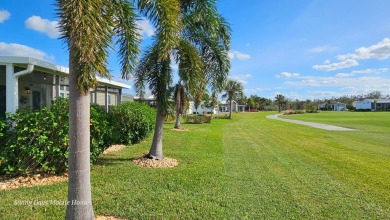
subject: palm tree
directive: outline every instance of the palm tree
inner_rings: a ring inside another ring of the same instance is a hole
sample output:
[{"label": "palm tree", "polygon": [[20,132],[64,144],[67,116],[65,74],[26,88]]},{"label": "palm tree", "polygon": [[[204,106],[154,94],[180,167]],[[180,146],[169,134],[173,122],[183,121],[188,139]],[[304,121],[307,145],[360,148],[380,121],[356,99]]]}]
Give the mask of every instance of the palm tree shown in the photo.
[{"label": "palm tree", "polygon": [[224,88],[224,90],[227,92],[223,95],[225,98],[226,96],[229,103],[230,108],[229,113],[229,119],[233,118],[232,117],[232,103],[233,99],[235,99],[239,98],[243,96],[243,85],[239,82],[235,80],[228,80]]},{"label": "palm tree", "polygon": [[286,99],[283,95],[279,94],[275,97],[275,102],[276,102],[278,106],[278,110],[280,114],[282,106],[286,101]]},{"label": "palm tree", "polygon": [[187,93],[183,84],[179,81],[175,86],[174,97],[176,105],[176,120],[174,128],[176,129],[180,129],[180,118],[184,111],[187,103]]},{"label": "palm tree", "polygon": [[112,42],[112,37],[116,36],[116,44],[120,47],[118,54],[120,61],[123,77],[128,77],[128,75],[135,67],[135,63],[137,59],[139,41],[140,37],[137,30],[136,21],[137,16],[134,12],[134,8],[132,4],[124,0],[103,0],[87,1],[57,0],[58,11],[58,15],[60,19],[59,26],[62,32],[62,38],[66,42],[69,49],[69,74],[70,108],[69,118],[70,122],[69,133],[70,144],[69,149],[69,167],[68,200],[69,204],[66,211],[66,219],[94,219],[94,215],[91,197],[90,170],[90,103],[89,90],[97,86],[96,74],[102,77],[110,78],[109,72],[106,66],[109,46]]},{"label": "palm tree", "polygon": [[172,80],[172,71],[170,67],[171,57],[179,64],[179,77],[188,90],[189,94],[195,94],[195,92],[200,90],[204,91],[205,84],[209,84],[213,88],[218,88],[226,80],[230,67],[230,61],[227,55],[230,45],[230,29],[227,23],[222,16],[218,14],[215,0],[204,1],[204,0],[171,0],[169,7],[179,9],[167,17],[174,18],[174,23],[166,26],[171,28],[157,28],[157,32],[164,31],[168,33],[157,34],[153,46],[144,53],[135,75],[135,88],[142,88],[142,85],[147,82],[152,93],[157,99],[157,109],[156,124],[152,144],[148,156],[154,159],[163,159],[162,144],[163,120],[169,101],[170,95],[168,91]]}]

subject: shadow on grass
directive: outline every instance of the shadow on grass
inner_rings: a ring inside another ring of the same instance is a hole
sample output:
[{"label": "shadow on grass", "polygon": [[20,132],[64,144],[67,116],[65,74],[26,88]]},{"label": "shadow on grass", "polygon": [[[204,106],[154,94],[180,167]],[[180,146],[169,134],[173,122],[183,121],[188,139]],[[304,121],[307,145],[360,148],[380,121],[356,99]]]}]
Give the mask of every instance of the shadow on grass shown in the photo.
[{"label": "shadow on grass", "polygon": [[137,157],[120,158],[114,157],[105,157],[101,158],[98,158],[96,162],[93,164],[96,166],[114,166],[131,162],[135,159],[139,158]]}]

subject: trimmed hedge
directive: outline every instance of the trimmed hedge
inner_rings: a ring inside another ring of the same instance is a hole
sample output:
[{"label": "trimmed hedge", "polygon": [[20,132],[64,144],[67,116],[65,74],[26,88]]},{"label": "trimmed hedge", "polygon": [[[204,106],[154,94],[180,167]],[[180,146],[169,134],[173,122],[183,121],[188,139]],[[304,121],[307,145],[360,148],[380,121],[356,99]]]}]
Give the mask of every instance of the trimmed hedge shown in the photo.
[{"label": "trimmed hedge", "polygon": [[[32,111],[29,109],[23,109],[19,110],[14,114],[8,116],[7,121],[0,120],[0,174],[9,174],[13,175],[23,173],[38,172],[62,173],[67,171],[69,140],[68,132],[69,130],[69,99],[60,99],[52,101],[50,108],[43,107],[41,111]],[[92,104],[90,112],[90,125],[91,131],[90,158],[91,162],[96,161],[97,157],[108,147],[113,143],[134,143],[138,142],[147,136],[154,129],[154,121],[155,111],[145,104],[133,103],[124,103],[119,106],[114,107],[111,113],[107,114],[103,107]]]},{"label": "trimmed hedge", "polygon": [[211,122],[211,115],[187,115],[184,117],[185,121],[184,123],[189,124],[204,124],[202,123],[210,124]]},{"label": "trimmed hedge", "polygon": [[153,131],[155,124],[156,111],[145,103],[133,102],[124,102],[112,108],[109,113],[110,117],[110,120],[113,125],[112,135],[113,141],[117,143],[128,144],[133,144],[139,142],[145,138]]},{"label": "trimmed hedge", "polygon": [[69,124],[68,115],[69,101],[64,99],[58,99],[52,103],[51,108],[44,108],[40,111],[36,111],[32,112],[28,109],[23,109],[19,110],[14,114],[8,116],[8,124],[5,133],[7,137],[2,140],[3,141],[0,152],[0,174],[15,174],[23,172],[30,172],[37,171],[61,173],[65,171],[67,166],[68,148],[69,143],[68,134]]}]

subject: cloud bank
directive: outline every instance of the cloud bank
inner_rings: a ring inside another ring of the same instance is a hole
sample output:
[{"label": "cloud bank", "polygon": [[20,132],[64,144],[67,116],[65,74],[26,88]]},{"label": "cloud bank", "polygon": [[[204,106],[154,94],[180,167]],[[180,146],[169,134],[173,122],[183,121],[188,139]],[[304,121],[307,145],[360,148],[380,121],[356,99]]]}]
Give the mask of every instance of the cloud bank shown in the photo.
[{"label": "cloud bank", "polygon": [[8,44],[4,42],[0,42],[0,55],[3,56],[15,56],[32,57],[36,59],[50,61],[54,60],[53,59],[42,51],[23,45],[19,44],[13,43]]},{"label": "cloud bank", "polygon": [[61,35],[60,34],[58,27],[58,22],[56,21],[51,21],[47,19],[44,19],[39,16],[37,16],[33,15],[26,20],[25,23],[26,28],[37,31],[38,32],[43,33],[50,37],[51,38],[57,38]]}]

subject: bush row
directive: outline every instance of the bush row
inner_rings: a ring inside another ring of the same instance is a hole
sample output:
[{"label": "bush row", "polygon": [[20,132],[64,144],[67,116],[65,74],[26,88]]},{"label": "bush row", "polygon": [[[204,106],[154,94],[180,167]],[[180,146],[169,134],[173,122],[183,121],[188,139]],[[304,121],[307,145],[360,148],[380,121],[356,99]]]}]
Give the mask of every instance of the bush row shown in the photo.
[{"label": "bush row", "polygon": [[184,123],[189,124],[200,124],[207,123],[207,124],[211,123],[211,115],[187,115],[184,117],[185,121]]},{"label": "bush row", "polygon": [[[8,116],[7,121],[0,121],[0,174],[17,174],[29,172],[43,172],[62,173],[67,170],[67,164],[69,141],[68,133],[69,127],[69,99],[57,99],[51,103],[50,108],[43,107],[40,111],[31,111],[27,109],[18,110],[15,114]],[[91,105],[90,116],[90,149],[91,153],[90,156],[91,162],[96,161],[98,155],[113,143],[120,143],[129,144],[138,142],[147,136],[153,128],[154,124],[154,110],[149,107],[145,104],[137,103],[123,103],[113,108],[108,114],[101,106],[95,105]]]},{"label": "bush row", "polygon": [[312,113],[318,113],[322,112],[320,110],[316,110],[312,109],[307,110],[303,109],[305,110],[288,110],[284,111],[283,115],[284,113],[284,115],[297,114]]}]

